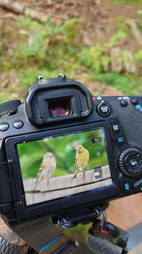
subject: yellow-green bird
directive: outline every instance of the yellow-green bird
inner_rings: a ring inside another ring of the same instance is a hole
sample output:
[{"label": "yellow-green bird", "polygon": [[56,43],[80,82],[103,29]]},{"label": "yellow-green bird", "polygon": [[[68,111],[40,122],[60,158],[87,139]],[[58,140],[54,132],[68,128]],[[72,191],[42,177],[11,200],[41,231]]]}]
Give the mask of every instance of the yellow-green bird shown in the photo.
[{"label": "yellow-green bird", "polygon": [[80,144],[75,147],[76,152],[75,165],[75,172],[73,178],[76,178],[78,171],[83,170],[85,171],[89,161],[89,151],[86,149]]},{"label": "yellow-green bird", "polygon": [[39,169],[39,171],[37,175],[37,180],[36,178],[35,186],[33,190],[35,190],[39,184],[43,179],[47,179],[48,182],[49,180],[49,179],[53,174],[56,168],[56,161],[52,153],[51,152],[47,152],[43,157],[43,159],[41,163],[41,165]]}]

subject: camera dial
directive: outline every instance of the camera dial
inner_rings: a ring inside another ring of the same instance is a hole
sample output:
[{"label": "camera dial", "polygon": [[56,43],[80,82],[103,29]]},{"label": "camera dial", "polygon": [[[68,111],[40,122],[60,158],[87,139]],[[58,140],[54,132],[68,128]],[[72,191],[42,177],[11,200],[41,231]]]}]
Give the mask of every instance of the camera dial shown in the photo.
[{"label": "camera dial", "polygon": [[127,176],[132,178],[138,176],[142,173],[142,154],[141,150],[140,150],[136,148],[129,148],[125,150],[124,150],[120,156],[119,159],[119,166],[122,173]]}]

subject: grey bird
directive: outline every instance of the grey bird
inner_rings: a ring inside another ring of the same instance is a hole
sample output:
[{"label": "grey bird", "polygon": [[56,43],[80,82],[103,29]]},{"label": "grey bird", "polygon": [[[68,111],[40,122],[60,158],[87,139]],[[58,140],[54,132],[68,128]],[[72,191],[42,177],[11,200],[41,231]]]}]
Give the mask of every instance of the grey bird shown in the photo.
[{"label": "grey bird", "polygon": [[47,179],[48,182],[49,179],[53,174],[56,168],[56,161],[52,153],[51,152],[47,152],[43,157],[43,159],[41,163],[41,165],[39,169],[39,171],[37,175],[37,178],[35,184],[34,190],[36,189],[40,182],[42,182],[43,179]]}]

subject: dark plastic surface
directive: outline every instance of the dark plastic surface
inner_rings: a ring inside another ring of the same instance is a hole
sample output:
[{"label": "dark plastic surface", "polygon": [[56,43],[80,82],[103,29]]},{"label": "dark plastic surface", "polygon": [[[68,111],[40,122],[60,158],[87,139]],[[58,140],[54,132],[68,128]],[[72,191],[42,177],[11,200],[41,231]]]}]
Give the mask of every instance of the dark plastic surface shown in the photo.
[{"label": "dark plastic surface", "polygon": [[21,104],[21,101],[19,100],[10,100],[12,101],[8,101],[0,104],[0,116],[4,115],[11,111],[12,112],[13,112],[18,109],[18,108]]},{"label": "dark plastic surface", "polygon": [[[26,100],[26,109],[28,118],[31,123],[35,125],[41,125],[46,124],[52,122],[52,123],[70,120],[74,120],[75,119],[89,116],[92,113],[93,109],[93,104],[91,95],[88,89],[78,82],[67,80],[69,79],[64,79],[64,82],[59,82],[60,79],[56,78],[58,79],[44,80],[42,79],[40,82],[40,86],[38,83],[34,84],[30,90],[30,91]],[[58,101],[59,100],[70,100],[71,104],[72,112],[69,116],[65,116],[53,118],[50,114],[49,110],[49,106],[50,102]]]}]

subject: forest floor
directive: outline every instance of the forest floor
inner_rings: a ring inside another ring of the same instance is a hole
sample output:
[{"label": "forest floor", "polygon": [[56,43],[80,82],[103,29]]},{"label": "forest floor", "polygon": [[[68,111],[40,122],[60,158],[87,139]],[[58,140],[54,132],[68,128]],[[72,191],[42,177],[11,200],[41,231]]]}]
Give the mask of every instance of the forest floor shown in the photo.
[{"label": "forest floor", "polygon": [[[140,59],[141,55],[141,47],[135,38],[132,32],[126,24],[126,20],[139,20],[141,30],[141,14],[138,12],[142,10],[142,4],[140,0],[138,4],[131,1],[111,1],[89,0],[85,1],[79,0],[57,0],[56,3],[51,0],[43,0],[39,1],[35,0],[24,0],[24,5],[47,15],[51,15],[53,24],[62,26],[66,21],[70,20],[77,19],[77,28],[73,47],[80,45],[81,50],[89,49],[100,50],[100,54],[103,54],[101,59],[94,54],[93,56],[90,50],[89,55],[85,63],[82,60],[84,56],[84,51],[79,52],[81,60],[76,68],[75,65],[79,61],[74,58],[71,64],[73,71],[69,73],[70,77],[78,80],[87,85],[95,95],[117,95],[137,93],[142,92],[139,82],[141,81],[141,63]],[[2,45],[1,60],[1,76],[0,74],[1,87],[3,92],[0,98],[1,100],[7,99],[7,94],[10,93],[10,97],[14,98],[25,94],[30,81],[29,76],[36,77],[34,72],[27,73],[27,78],[25,81],[26,72],[29,67],[28,63],[30,62],[30,67],[34,65],[40,72],[41,62],[38,66],[38,57],[34,58],[31,52],[24,52],[25,48],[21,48],[21,44],[27,40],[27,51],[32,39],[32,26],[30,33],[26,28],[17,26],[17,18],[22,16],[6,8],[0,7],[0,41]],[[99,59],[107,70],[107,67],[104,61],[109,61],[111,47],[119,46],[120,49],[129,51],[134,55],[137,51],[139,57],[138,70],[135,74],[128,73],[122,70],[118,73],[114,73],[109,69],[109,73],[103,73],[103,69],[98,71]],[[41,70],[42,74],[46,72],[46,79],[52,70],[55,74],[58,69],[68,73],[69,66],[68,68],[66,61],[64,61],[65,55],[70,59],[70,55],[61,51],[60,53],[62,60],[57,57],[57,62],[61,62],[60,66],[56,66],[52,65],[52,59],[55,58],[55,52],[51,53],[50,60],[50,64],[45,64],[46,71]],[[24,82],[28,84],[24,91],[18,88],[19,84],[21,87]],[[53,52],[54,44],[58,46],[55,38],[51,43]],[[123,32],[122,37],[125,33],[125,38],[121,40],[121,34],[118,35],[120,31]],[[15,53],[18,48],[21,53],[21,57]],[[58,34],[57,38],[62,40],[63,34]],[[70,34],[68,40],[68,44],[74,35]],[[111,46],[107,46],[106,46],[105,42],[110,41]],[[48,48],[45,56],[48,60]],[[17,0],[17,2],[23,4],[23,1]],[[41,26],[41,30],[46,28]],[[59,49],[63,45],[59,44]],[[39,50],[39,56],[40,54],[41,46]],[[92,59],[94,58],[95,64]]]}]

